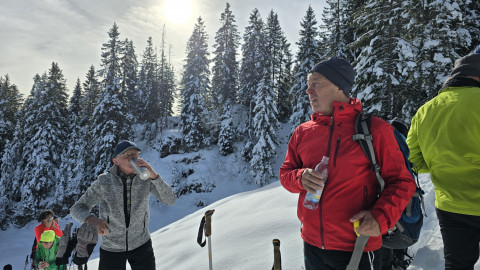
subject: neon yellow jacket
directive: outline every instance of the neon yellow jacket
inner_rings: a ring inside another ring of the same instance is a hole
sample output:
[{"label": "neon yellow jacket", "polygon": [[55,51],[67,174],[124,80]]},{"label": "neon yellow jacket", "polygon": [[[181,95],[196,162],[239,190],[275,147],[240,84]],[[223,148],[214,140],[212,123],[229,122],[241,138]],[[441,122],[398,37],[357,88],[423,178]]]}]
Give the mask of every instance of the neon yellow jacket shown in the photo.
[{"label": "neon yellow jacket", "polygon": [[430,173],[432,181],[435,187],[435,193],[436,199],[435,204],[438,209],[450,212],[462,214],[480,216],[480,88],[471,86],[449,87],[441,91],[439,95],[422,106],[413,117],[410,130],[408,134],[407,143],[410,149],[410,161],[416,165],[420,172]]}]

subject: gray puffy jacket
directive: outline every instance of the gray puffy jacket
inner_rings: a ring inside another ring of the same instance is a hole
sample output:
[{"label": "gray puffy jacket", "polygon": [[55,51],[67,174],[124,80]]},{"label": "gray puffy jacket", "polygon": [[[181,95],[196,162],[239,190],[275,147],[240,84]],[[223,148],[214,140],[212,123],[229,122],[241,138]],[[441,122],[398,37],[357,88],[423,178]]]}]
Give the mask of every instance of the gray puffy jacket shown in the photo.
[{"label": "gray puffy jacket", "polygon": [[172,189],[160,176],[154,180],[141,180],[137,175],[133,179],[131,189],[131,209],[129,227],[127,228],[126,223],[125,206],[124,186],[123,182],[117,173],[118,166],[113,166],[108,173],[101,174],[97,178],[76,203],[71,207],[70,212],[73,218],[82,223],[90,216],[92,215],[91,210],[97,204],[99,204],[99,218],[109,222],[109,234],[102,236],[101,247],[102,249],[113,252],[121,252],[134,249],[146,243],[150,238],[148,227],[150,217],[149,214],[149,203],[150,193],[166,205],[171,205],[176,201],[176,197]]}]

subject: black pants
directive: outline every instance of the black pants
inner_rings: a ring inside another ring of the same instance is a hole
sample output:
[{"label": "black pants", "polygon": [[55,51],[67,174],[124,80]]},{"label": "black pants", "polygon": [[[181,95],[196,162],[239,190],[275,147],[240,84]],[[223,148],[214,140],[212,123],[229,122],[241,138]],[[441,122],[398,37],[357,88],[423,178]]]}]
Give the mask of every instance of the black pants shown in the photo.
[{"label": "black pants", "polygon": [[128,261],[130,265],[132,270],[155,270],[155,259],[151,240],[137,248],[133,250],[125,252],[112,252],[100,249],[100,255],[99,270],[122,270],[126,269],[126,262]]},{"label": "black pants", "polygon": [[478,261],[480,253],[480,216],[475,216],[459,214],[436,209],[437,216],[438,218],[444,246],[445,270],[473,270],[476,262]]},{"label": "black pants", "polygon": [[[305,270],[345,270],[349,262],[352,255],[352,252],[334,250],[325,250],[309,244],[304,241],[304,250]],[[381,262],[380,253],[378,250],[371,252],[364,252],[361,259],[358,270],[371,270],[373,265],[373,270],[381,270]]]}]

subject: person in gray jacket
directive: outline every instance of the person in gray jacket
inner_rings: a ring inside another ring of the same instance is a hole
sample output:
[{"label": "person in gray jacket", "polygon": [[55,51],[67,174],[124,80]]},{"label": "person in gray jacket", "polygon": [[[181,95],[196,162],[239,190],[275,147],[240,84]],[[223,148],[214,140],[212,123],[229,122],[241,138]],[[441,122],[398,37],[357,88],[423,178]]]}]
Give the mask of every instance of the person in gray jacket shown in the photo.
[{"label": "person in gray jacket", "polygon": [[[81,223],[92,223],[96,226],[98,235],[102,236],[100,248],[99,270],[126,269],[126,262],[128,262],[133,270],[140,269],[144,270],[155,269],[155,259],[148,227],[150,215],[149,210],[149,198],[151,193],[164,204],[171,205],[176,201],[176,196],[172,189],[152,167],[149,163],[139,157],[140,151],[136,144],[130,141],[122,141],[115,147],[113,159],[114,164],[107,173],[100,174],[97,178],[70,210],[72,217]],[[131,159],[136,159],[135,164],[139,167],[146,167],[150,173],[150,179],[142,180],[130,164]],[[91,213],[92,208],[99,203],[99,218]]]}]

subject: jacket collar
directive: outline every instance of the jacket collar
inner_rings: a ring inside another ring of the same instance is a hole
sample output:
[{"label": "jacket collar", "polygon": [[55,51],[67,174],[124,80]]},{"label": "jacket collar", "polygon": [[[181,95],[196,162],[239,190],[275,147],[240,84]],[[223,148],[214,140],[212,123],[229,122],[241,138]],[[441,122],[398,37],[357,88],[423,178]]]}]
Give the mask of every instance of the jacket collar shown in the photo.
[{"label": "jacket collar", "polygon": [[314,121],[330,121],[331,118],[338,119],[346,117],[351,117],[352,114],[356,116],[362,109],[362,105],[360,101],[356,98],[351,98],[351,96],[348,102],[349,103],[335,101],[332,105],[332,115],[324,115],[320,113],[313,113],[311,116],[311,120]]}]

